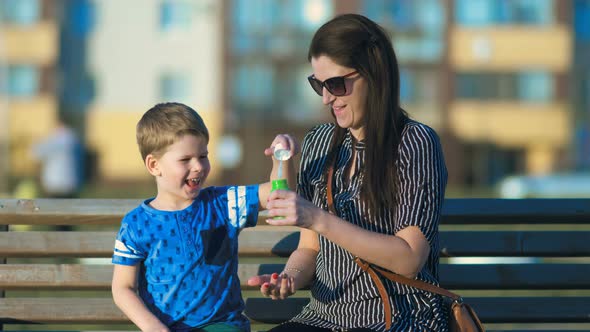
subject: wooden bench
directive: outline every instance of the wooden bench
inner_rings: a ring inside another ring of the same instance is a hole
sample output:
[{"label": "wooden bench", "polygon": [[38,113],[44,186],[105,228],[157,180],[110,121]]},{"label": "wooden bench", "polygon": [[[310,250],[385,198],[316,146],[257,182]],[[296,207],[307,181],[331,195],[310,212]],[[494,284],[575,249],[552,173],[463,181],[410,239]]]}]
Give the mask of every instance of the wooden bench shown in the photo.
[{"label": "wooden bench", "polygon": [[[441,227],[442,257],[440,271],[441,285],[458,292],[474,307],[489,331],[590,331],[590,199],[540,200],[456,199],[446,199]],[[110,293],[112,267],[109,262],[117,229],[123,214],[138,204],[139,200],[52,200],[48,199],[28,200],[0,199],[0,259],[5,258],[0,267],[0,288],[5,294],[0,299],[0,322],[6,330],[58,329],[63,330],[124,330],[132,326],[113,303]],[[262,221],[260,226],[243,231],[240,236],[240,277],[243,283],[252,275],[280,271],[285,260],[298,243],[297,229],[264,226]],[[253,322],[253,331],[264,330],[292,316],[308,301],[309,291],[301,291],[286,301],[273,301],[259,297],[259,292],[244,285],[243,293],[246,300],[246,313]],[[76,231],[53,231],[50,225],[75,225]],[[27,225],[46,229],[26,230]]]}]

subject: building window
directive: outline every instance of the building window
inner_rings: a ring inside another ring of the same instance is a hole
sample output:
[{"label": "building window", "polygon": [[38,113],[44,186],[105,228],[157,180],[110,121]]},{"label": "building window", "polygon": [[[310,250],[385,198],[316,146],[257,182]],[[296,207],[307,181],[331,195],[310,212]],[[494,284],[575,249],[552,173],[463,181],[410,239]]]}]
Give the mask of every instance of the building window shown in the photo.
[{"label": "building window", "polygon": [[455,92],[457,98],[466,99],[499,100],[514,100],[532,102],[548,102],[554,98],[554,82],[553,77],[550,72],[534,71],[525,71],[514,73],[460,73],[456,75],[456,85]]},{"label": "building window", "polygon": [[479,26],[508,24],[547,25],[552,24],[554,19],[553,14],[553,0],[455,0],[455,12],[456,22],[461,25],[470,26]]},{"label": "building window", "polygon": [[464,173],[464,181],[468,186],[478,188],[484,188],[496,184],[507,175],[523,173],[525,170],[525,150],[518,148],[505,148],[483,143],[465,144],[463,152],[465,157],[465,164],[467,167]]},{"label": "building window", "polygon": [[178,30],[188,30],[191,26],[193,18],[193,10],[194,12],[193,4],[188,0],[166,0],[161,3],[160,10],[160,26],[163,31]]},{"label": "building window", "polygon": [[414,77],[413,73],[409,70],[405,69],[400,69],[400,101],[403,103],[412,103],[415,99],[415,84]]},{"label": "building window", "polygon": [[552,74],[546,72],[525,72],[517,74],[518,90],[518,99],[523,101],[538,102],[547,102],[553,99],[554,95]]},{"label": "building window", "polygon": [[175,72],[177,73],[166,73],[161,76],[160,81],[160,97],[162,101],[173,102],[185,102],[190,97],[191,85],[191,81],[189,76],[183,73]]},{"label": "building window", "polygon": [[414,1],[400,0],[374,0],[363,2],[363,13],[391,31],[393,35],[393,42],[398,58],[401,62],[408,61],[416,61],[435,62],[441,59],[444,49],[443,37],[445,21],[445,9],[441,0],[418,0]]},{"label": "building window", "polygon": [[228,5],[231,10],[229,51],[230,57],[229,75],[231,84],[227,87],[231,108],[246,121],[264,121],[270,118],[286,120],[290,123],[314,121],[322,112],[317,111],[322,107],[321,100],[309,86],[306,78],[312,71],[307,59],[307,49],[314,32],[334,14],[334,0],[230,0]]},{"label": "building window", "polygon": [[590,22],[590,0],[575,0],[573,9],[575,38],[580,41],[586,43],[590,43],[590,24],[587,22]]},{"label": "building window", "polygon": [[39,90],[40,73],[37,67],[30,65],[11,65],[11,66],[0,68],[0,94],[16,97],[31,97],[37,95]]},{"label": "building window", "polygon": [[257,53],[284,56],[291,55],[295,52],[300,52],[308,47],[310,38],[317,28],[331,17],[333,13],[332,0],[286,0],[282,1],[268,0],[232,0],[232,15],[232,51],[240,55]]},{"label": "building window", "polygon": [[[64,18],[62,23],[65,35],[61,38],[77,38],[82,39],[87,37],[92,30],[96,23],[97,15],[97,11],[96,4],[91,0],[77,0],[75,1],[69,1],[65,3],[64,13]],[[66,42],[71,43],[71,39]]]},{"label": "building window", "polygon": [[306,63],[295,67],[290,68],[284,72],[283,79],[278,79],[281,83],[282,87],[282,91],[281,95],[290,97],[281,99],[276,102],[281,103],[277,106],[282,112],[282,116],[293,123],[316,123],[326,114],[325,107],[322,103],[322,97],[318,96],[316,92],[311,87],[307,79],[311,73],[311,69],[308,63]]},{"label": "building window", "polygon": [[333,13],[332,1],[328,0],[286,0],[282,1],[268,0],[233,0],[233,11],[234,21],[238,30],[252,33],[271,34],[277,31],[272,30],[273,27],[282,28],[286,27],[295,30],[299,29],[313,32],[329,19]]},{"label": "building window", "polygon": [[274,71],[271,66],[264,64],[242,64],[237,67],[234,72],[233,89],[233,95],[236,99],[236,105],[253,106],[272,105],[274,92],[275,92]]},{"label": "building window", "polygon": [[400,100],[402,104],[409,103],[436,103],[439,99],[439,73],[435,70],[424,68],[401,68],[400,73]]},{"label": "building window", "polygon": [[11,24],[26,26],[36,24],[40,18],[41,9],[40,0],[0,0],[0,22]]}]

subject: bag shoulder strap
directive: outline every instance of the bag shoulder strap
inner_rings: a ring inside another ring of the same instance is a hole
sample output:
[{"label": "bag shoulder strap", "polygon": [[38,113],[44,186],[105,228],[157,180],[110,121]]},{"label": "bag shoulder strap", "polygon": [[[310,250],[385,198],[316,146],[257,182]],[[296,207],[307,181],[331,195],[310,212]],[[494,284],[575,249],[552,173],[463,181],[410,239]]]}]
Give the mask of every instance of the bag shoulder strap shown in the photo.
[{"label": "bag shoulder strap", "polygon": [[355,261],[364,271],[373,270],[377,271],[380,275],[388,279],[398,283],[407,285],[416,288],[447,297],[452,299],[453,301],[462,302],[462,298],[457,294],[440,287],[430,284],[420,280],[415,279],[411,279],[395,273],[386,270],[376,266],[368,263],[360,258],[356,257]]},{"label": "bag shoulder strap", "polygon": [[[438,287],[420,280],[410,279],[386,270],[374,265],[370,264],[363,260],[355,256],[355,262],[366,272],[373,270],[384,277],[395,282],[444,296],[452,299],[455,301],[462,302],[462,298],[457,294],[440,287]],[[335,215],[337,215],[334,206],[332,187],[333,182],[334,168],[332,164],[328,169],[327,184],[327,202],[329,211]],[[375,279],[377,275],[373,273],[368,273],[377,285],[382,284]]]},{"label": "bag shoulder strap", "polygon": [[327,200],[328,208],[331,213],[337,216],[334,206],[333,196],[332,187],[333,180],[334,168],[333,166],[330,166],[328,171],[327,184]]}]

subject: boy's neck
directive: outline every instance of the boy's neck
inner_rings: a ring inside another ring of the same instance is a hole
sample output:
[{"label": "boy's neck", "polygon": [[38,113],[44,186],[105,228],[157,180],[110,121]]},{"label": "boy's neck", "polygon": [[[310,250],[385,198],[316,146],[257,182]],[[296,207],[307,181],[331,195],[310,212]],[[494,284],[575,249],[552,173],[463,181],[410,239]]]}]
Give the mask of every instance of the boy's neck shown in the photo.
[{"label": "boy's neck", "polygon": [[179,211],[183,210],[190,206],[193,202],[192,200],[174,201],[164,199],[158,196],[150,202],[149,201],[149,206],[157,210],[164,211],[171,211],[169,212]]}]

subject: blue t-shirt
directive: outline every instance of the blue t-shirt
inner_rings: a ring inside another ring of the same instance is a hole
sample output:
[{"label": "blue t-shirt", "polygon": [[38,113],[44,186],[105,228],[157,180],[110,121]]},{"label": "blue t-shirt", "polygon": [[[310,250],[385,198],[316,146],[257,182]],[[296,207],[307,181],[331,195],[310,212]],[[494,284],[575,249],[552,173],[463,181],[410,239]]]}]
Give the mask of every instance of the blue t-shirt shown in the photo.
[{"label": "blue t-shirt", "polygon": [[204,188],[196,199],[189,207],[179,211],[160,211],[148,206],[152,199],[147,200],[124,217],[116,241],[112,260],[113,264],[134,265],[141,263],[138,281],[139,295],[150,310],[165,324],[174,330],[181,330],[193,327],[199,327],[216,322],[227,322],[249,332],[249,321],[242,313],[244,306],[237,272],[238,264],[238,233],[245,227],[252,227],[256,225],[259,205],[258,185],[246,186],[214,187]]}]

